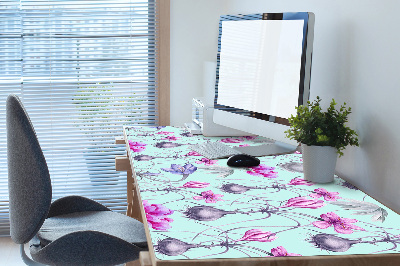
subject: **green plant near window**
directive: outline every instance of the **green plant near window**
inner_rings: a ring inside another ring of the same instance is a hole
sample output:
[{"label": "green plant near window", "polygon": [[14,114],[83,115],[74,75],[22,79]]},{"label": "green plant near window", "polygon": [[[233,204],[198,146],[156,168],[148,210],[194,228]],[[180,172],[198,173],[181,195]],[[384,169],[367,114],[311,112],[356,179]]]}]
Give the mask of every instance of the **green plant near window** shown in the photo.
[{"label": "green plant near window", "polygon": [[343,154],[343,151],[347,145],[359,146],[357,135],[357,133],[345,125],[348,121],[348,116],[351,112],[351,108],[346,106],[346,102],[341,106],[339,110],[335,110],[336,103],[333,98],[326,112],[322,111],[320,104],[321,100],[319,97],[313,102],[308,101],[308,106],[302,106],[296,107],[297,113],[296,117],[293,115],[288,119],[290,124],[290,129],[285,132],[287,137],[309,146],[331,146],[336,148],[340,158]]}]

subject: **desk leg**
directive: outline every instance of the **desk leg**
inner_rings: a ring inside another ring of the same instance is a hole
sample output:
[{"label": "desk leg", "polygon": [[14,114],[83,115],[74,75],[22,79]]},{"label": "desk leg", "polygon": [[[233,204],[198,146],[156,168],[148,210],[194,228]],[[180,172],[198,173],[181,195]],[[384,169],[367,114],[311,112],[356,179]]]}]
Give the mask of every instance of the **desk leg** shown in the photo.
[{"label": "desk leg", "polygon": [[127,199],[128,205],[127,212],[127,216],[131,217],[141,222],[143,222],[142,215],[141,215],[139,199],[137,191],[137,188],[133,174],[131,170],[127,170]]}]

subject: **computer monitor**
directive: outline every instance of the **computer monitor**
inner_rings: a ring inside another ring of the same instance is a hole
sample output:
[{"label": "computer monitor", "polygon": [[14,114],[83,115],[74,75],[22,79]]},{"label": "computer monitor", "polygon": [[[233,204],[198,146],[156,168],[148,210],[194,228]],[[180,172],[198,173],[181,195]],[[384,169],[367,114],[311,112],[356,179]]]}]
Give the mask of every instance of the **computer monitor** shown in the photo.
[{"label": "computer monitor", "polygon": [[314,14],[309,12],[271,13],[245,15],[233,15],[221,16],[218,49],[214,109],[213,119],[214,123],[240,130],[275,140],[274,144],[263,145],[255,147],[242,147],[236,148],[245,153],[256,156],[287,153],[295,150],[297,146],[296,141],[289,140],[284,132],[289,128],[288,118],[296,112],[295,107],[301,105],[306,104],[309,98],[314,24]]}]

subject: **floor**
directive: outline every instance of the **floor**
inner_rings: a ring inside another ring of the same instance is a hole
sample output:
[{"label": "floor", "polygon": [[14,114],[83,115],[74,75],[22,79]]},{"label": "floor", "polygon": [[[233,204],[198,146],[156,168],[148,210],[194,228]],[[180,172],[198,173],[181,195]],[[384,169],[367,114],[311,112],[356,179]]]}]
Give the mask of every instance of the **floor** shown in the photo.
[{"label": "floor", "polygon": [[25,265],[21,258],[20,253],[20,246],[12,242],[11,238],[9,237],[0,237],[0,266],[21,266]]},{"label": "floor", "polygon": [[[10,237],[0,237],[0,266],[25,266],[25,264],[22,260],[20,253],[20,246],[16,244],[12,241]],[[140,264],[139,260],[131,262],[126,266],[140,266]],[[28,245],[25,245],[25,253],[29,255],[29,250]]]}]

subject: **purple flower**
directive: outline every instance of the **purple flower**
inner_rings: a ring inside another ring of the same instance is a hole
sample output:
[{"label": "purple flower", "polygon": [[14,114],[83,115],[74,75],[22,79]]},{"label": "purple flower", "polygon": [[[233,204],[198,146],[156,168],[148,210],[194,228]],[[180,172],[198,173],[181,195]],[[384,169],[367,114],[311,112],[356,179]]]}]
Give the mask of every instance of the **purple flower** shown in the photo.
[{"label": "purple flower", "polygon": [[224,196],[220,194],[214,194],[210,189],[209,191],[205,191],[201,193],[201,196],[193,196],[193,199],[198,200],[206,199],[205,200],[205,202],[208,203],[216,203],[217,201],[221,201],[223,200],[219,198]]},{"label": "purple flower", "polygon": [[134,160],[141,161],[149,161],[153,159],[154,159],[154,157],[147,155],[138,155],[134,157]]},{"label": "purple flower", "polygon": [[190,181],[186,183],[181,187],[192,188],[204,188],[210,185],[210,183],[204,182],[194,181]]},{"label": "purple flower", "polygon": [[266,232],[259,229],[253,229],[246,231],[243,237],[235,241],[251,241],[266,242],[270,242],[276,239],[277,238],[275,234],[271,232],[268,231]]},{"label": "purple flower", "polygon": [[253,140],[257,138],[257,136],[244,136],[239,138],[242,138],[240,139],[249,140]]},{"label": "purple flower", "polygon": [[248,168],[251,170],[247,171],[247,173],[251,175],[258,176],[262,176],[270,178],[276,178],[277,176],[277,172],[274,172],[275,167],[271,167],[261,164],[260,165],[253,167]]},{"label": "purple flower", "polygon": [[196,161],[197,164],[201,164],[204,163],[206,165],[212,165],[218,162],[218,160],[211,160],[207,158],[203,158],[199,161]]},{"label": "purple flower", "polygon": [[351,230],[359,230],[364,231],[366,230],[362,228],[352,224],[359,221],[355,219],[343,218],[342,218],[333,212],[329,212],[325,214],[321,214],[320,217],[324,220],[322,221],[316,221],[312,223],[315,226],[321,229],[325,229],[331,226],[333,226],[335,231],[339,233],[346,234],[350,234],[354,232]]},{"label": "purple flower", "polygon": [[324,200],[329,201],[335,201],[339,198],[342,198],[337,196],[340,193],[336,192],[328,192],[326,189],[322,188],[316,188],[318,189],[314,189],[314,192],[316,193],[309,194],[310,197],[317,198],[324,197]]},{"label": "purple flower", "polygon": [[325,205],[324,201],[320,200],[311,200],[305,197],[296,197],[288,200],[288,202],[284,205],[279,207],[282,208],[287,207],[306,208],[316,209],[325,206]]},{"label": "purple flower", "polygon": [[291,256],[301,256],[303,255],[292,253],[288,253],[286,249],[282,246],[278,246],[278,247],[271,249],[271,253],[272,253],[274,257],[278,257]]},{"label": "purple flower", "polygon": [[300,178],[295,178],[293,179],[292,179],[288,185],[303,185],[312,186],[313,184],[313,183],[304,179]]},{"label": "purple flower", "polygon": [[181,144],[169,142],[160,142],[156,144],[156,147],[159,148],[172,148],[177,147],[183,145]]},{"label": "purple flower", "polygon": [[239,143],[243,142],[243,139],[235,138],[224,138],[226,139],[221,139],[220,142],[229,143]]},{"label": "purple flower", "polygon": [[186,164],[183,166],[176,164],[171,164],[171,168],[161,168],[163,171],[168,172],[174,174],[184,175],[188,175],[194,173],[197,169],[198,168],[191,164]]},{"label": "purple flower", "polygon": [[145,147],[147,144],[140,142],[136,142],[129,140],[128,141],[130,149],[134,152],[139,152],[143,151],[146,147]]},{"label": "purple flower", "polygon": [[166,216],[173,214],[174,212],[175,211],[171,210],[164,206],[160,204],[149,204],[147,200],[142,200],[143,204],[146,215],[146,218],[148,223],[153,229],[158,230],[166,230],[170,228],[171,228],[170,223],[174,220]]}]

